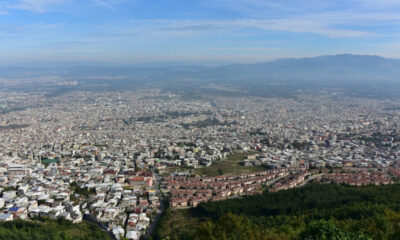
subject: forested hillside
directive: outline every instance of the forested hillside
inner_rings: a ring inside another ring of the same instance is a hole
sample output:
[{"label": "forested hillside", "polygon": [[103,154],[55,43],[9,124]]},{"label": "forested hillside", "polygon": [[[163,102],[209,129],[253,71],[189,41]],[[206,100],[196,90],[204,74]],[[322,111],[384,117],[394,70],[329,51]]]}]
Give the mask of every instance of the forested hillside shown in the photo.
[{"label": "forested hillside", "polygon": [[[180,221],[179,227],[174,227],[176,215],[182,216],[181,209],[175,212],[167,211],[154,238],[159,239],[210,239],[378,239],[400,239],[400,185],[353,187],[346,186],[313,184],[305,187],[274,193],[269,193],[224,201],[201,204],[196,208],[189,210],[185,210],[188,221]],[[187,224],[182,226],[182,222]]]},{"label": "forested hillside", "polygon": [[0,222],[0,239],[3,240],[106,240],[111,239],[107,233],[100,230],[100,228],[96,225],[84,222],[77,224],[75,224],[69,221],[60,219],[56,220],[46,219],[37,219],[33,221],[27,221],[19,220],[7,222]]}]

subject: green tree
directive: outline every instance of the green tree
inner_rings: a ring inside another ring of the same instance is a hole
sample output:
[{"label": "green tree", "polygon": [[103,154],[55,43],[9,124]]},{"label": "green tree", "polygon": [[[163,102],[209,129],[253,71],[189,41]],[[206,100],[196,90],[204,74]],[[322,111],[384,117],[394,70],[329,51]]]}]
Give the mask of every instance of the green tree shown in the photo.
[{"label": "green tree", "polygon": [[248,218],[241,216],[239,216],[229,213],[220,219],[215,224],[209,221],[201,225],[197,232],[195,239],[198,240],[240,240],[244,239],[253,240],[260,239],[261,235],[260,231],[254,226],[250,222]]},{"label": "green tree", "polygon": [[333,222],[324,220],[318,220],[320,221],[311,222],[304,231],[300,233],[300,239],[315,240],[372,240],[372,238],[368,237],[361,233],[351,233],[344,231],[336,226]]}]

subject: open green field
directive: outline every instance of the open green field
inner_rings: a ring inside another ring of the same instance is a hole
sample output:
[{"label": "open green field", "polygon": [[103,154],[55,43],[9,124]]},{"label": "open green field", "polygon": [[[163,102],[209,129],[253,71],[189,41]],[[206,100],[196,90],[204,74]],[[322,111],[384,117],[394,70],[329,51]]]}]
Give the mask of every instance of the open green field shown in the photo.
[{"label": "open green field", "polygon": [[242,166],[240,163],[250,155],[257,153],[256,151],[249,151],[247,152],[236,152],[229,155],[225,160],[220,160],[208,167],[199,169],[196,169],[196,173],[203,176],[203,175],[212,177],[222,175],[232,175],[244,173],[248,173],[260,171],[265,170],[262,166]]}]

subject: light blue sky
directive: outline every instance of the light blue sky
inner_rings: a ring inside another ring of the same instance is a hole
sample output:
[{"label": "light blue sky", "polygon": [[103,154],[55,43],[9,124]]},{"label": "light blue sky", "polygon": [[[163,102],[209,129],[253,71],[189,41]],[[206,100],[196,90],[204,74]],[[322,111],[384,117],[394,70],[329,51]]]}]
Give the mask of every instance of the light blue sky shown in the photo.
[{"label": "light blue sky", "polygon": [[400,58],[400,0],[215,0],[0,0],[0,63],[67,61],[90,61],[131,63],[155,61],[194,61],[215,60],[249,62],[262,61],[285,57],[297,57],[344,53],[373,54],[389,57]]}]

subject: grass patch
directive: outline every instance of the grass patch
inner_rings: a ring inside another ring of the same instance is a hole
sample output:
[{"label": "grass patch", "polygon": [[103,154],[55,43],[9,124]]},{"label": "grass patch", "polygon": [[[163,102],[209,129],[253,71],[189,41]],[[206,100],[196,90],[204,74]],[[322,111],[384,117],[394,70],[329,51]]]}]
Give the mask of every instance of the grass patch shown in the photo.
[{"label": "grass patch", "polygon": [[262,166],[244,166],[239,164],[250,155],[257,153],[256,151],[249,151],[247,152],[237,152],[230,154],[225,160],[220,160],[208,167],[195,170],[197,174],[202,175],[213,177],[213,176],[226,175],[232,175],[244,173],[248,173],[260,171],[265,170]]}]

